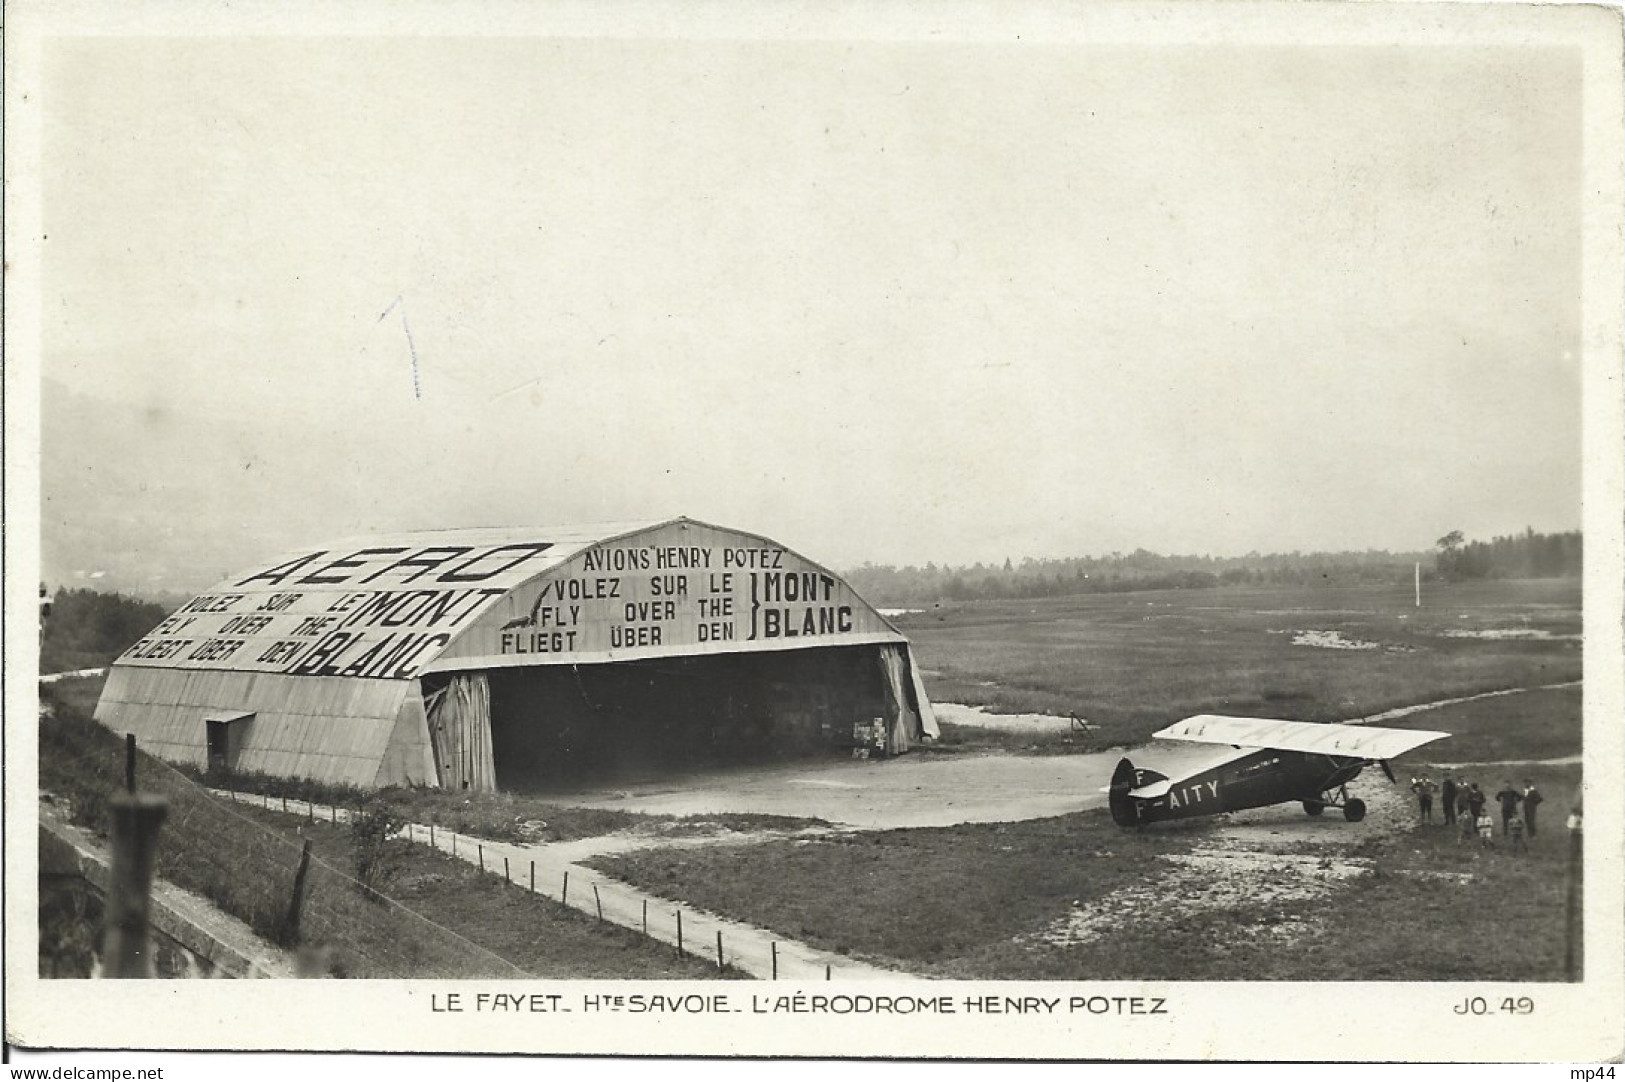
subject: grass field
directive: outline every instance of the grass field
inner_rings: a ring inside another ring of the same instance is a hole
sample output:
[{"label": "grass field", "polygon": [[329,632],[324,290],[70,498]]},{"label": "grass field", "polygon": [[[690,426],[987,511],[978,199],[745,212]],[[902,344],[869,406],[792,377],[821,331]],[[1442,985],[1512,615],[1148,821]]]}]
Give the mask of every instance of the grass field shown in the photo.
[{"label": "grass field", "polygon": [[593,866],[640,886],[725,915],[748,915],[750,920],[822,948],[882,963],[901,963],[912,971],[947,976],[966,955],[1035,927],[1074,901],[1089,903],[1143,877],[1158,855],[1186,851],[1200,831],[1184,826],[1168,831],[1119,834],[1103,810],[1036,821],[874,832],[771,842],[742,849],[685,851],[651,850],[588,861]]},{"label": "grass field", "polygon": [[[1505,778],[1536,780],[1547,796],[1547,829],[1526,857],[1465,845],[1444,829],[1371,830],[1350,857],[1361,870],[1345,887],[1307,900],[1269,890],[1276,870],[1261,867],[1256,900],[1243,893],[1221,906],[1182,907],[1177,896],[1138,905],[1112,935],[1075,944],[1043,936],[1058,920],[1154,893],[1159,880],[1201,894],[1207,885],[1176,877],[1177,859],[1209,846],[1224,820],[1199,820],[1122,833],[1102,810],[1042,821],[891,832],[673,855],[652,850],[598,861],[610,874],[825,946],[943,977],[1106,979],[1562,979],[1564,848],[1560,823],[1581,777],[1577,766],[1528,766],[1465,770],[1492,794]],[[1435,588],[1418,611],[1409,592],[1373,589],[1200,591],[978,604],[913,616],[907,624],[933,697],[1011,712],[1077,713],[1102,726],[1099,733],[1009,734],[971,728],[945,731],[942,752],[999,748],[1060,754],[1136,742],[1180,717],[1207,711],[1329,721],[1490,691],[1579,680],[1579,589],[1573,582],[1536,582]],[[1578,687],[1478,700],[1382,723],[1456,734],[1394,764],[1402,779],[1429,763],[1560,758],[1580,751],[1580,693]],[[1310,641],[1354,643],[1355,650],[1293,644],[1295,637]]]},{"label": "grass field", "polygon": [[[1525,771],[1547,794],[1547,827],[1524,856],[1461,842],[1455,830],[1438,827],[1367,835],[1350,853],[1368,869],[1341,889],[1311,898],[1271,897],[1277,874],[1267,867],[1243,874],[1229,905],[1207,905],[1198,895],[1219,885],[1176,875],[1174,860],[1210,844],[1222,821],[1198,819],[1121,832],[1103,809],[1046,820],[884,832],[680,853],[650,850],[590,862],[609,874],[714,911],[752,921],[826,949],[936,977],[969,979],[1370,980],[1559,980],[1563,977],[1565,835],[1561,820],[1578,786],[1578,768],[1540,767]],[[1044,933],[1070,916],[1109,909],[1127,894],[1154,894],[1164,882],[1169,897],[1121,915],[1108,934],[1080,943],[1057,942]]]},{"label": "grass field", "polygon": [[[302,841],[310,838],[313,852],[298,943],[322,951],[335,975],[354,977],[486,977],[711,978],[717,969],[695,959],[675,959],[669,951],[629,931],[596,923],[549,899],[512,888],[454,858],[402,841],[385,843],[383,882],[375,884],[394,901],[367,892],[354,881],[354,842],[349,828],[306,822],[220,800],[160,762],[138,752],[140,789],[165,796],[170,806],[160,835],[158,874],[176,885],[197,892],[268,939],[286,941],[285,922]],[[93,830],[106,831],[110,801],[123,787],[124,742],[83,713],[84,686],[44,692],[54,712],[40,721],[40,787],[71,808],[73,820]],[[71,939],[57,926],[52,943]],[[55,971],[54,960],[42,959],[42,972]]]},{"label": "grass field", "polygon": [[1582,688],[1576,687],[1535,691],[1459,704],[1379,723],[1391,728],[1440,730],[1452,734],[1449,739],[1426,746],[1397,762],[1396,769],[1403,769],[1410,761],[1484,764],[1512,760],[1548,760],[1580,755],[1582,748]]},{"label": "grass field", "polygon": [[[691,956],[677,958],[674,950],[617,925],[601,923],[551,899],[505,883],[498,874],[482,874],[475,865],[417,844],[399,841],[388,843],[388,895],[436,926],[449,928],[479,947],[533,975],[554,979],[713,979],[719,975],[715,965]],[[347,827],[318,822],[301,825],[301,834],[312,839],[314,854],[337,868],[352,867],[354,841]],[[270,830],[286,830],[291,821],[285,814],[242,805],[238,810]],[[742,975],[729,969],[722,976],[736,978]]]},{"label": "grass field", "polygon": [[1369,872],[1318,898],[1293,901],[1260,899],[1228,908],[1172,907],[1118,925],[1110,935],[1077,947],[1046,945],[1040,950],[1006,940],[969,954],[954,968],[962,974],[989,977],[1216,980],[1473,980],[1546,981],[1563,979],[1567,840],[1561,820],[1579,784],[1577,768],[1537,768],[1530,773],[1548,797],[1547,828],[1524,855],[1511,854],[1498,836],[1492,850],[1462,840],[1455,830],[1437,826],[1396,833],[1373,833],[1350,854],[1371,864]]},{"label": "grass field", "polygon": [[[1417,610],[1410,590],[1377,587],[1191,590],[968,604],[900,618],[899,626],[910,636],[931,697],[1008,712],[1077,713],[1102,727],[1088,741],[1073,738],[1074,747],[1134,744],[1178,718],[1205,712],[1336,722],[1410,704],[1508,688],[1578,680],[1582,664],[1578,636],[1581,587],[1571,580],[1435,585]],[[1292,643],[1298,632],[1335,631],[1347,642],[1376,644],[1364,649],[1323,648]],[[1485,633],[1554,637],[1482,638]],[[1058,737],[1027,742],[1049,745],[1067,742]]]},{"label": "grass field", "polygon": [[93,715],[106,679],[104,675],[64,678],[42,686],[42,698],[54,706],[65,706],[72,712],[88,717]]},{"label": "grass field", "polygon": [[[1440,828],[1376,829],[1370,822],[1336,851],[1359,871],[1338,889],[1305,896],[1278,889],[1281,872],[1265,863],[1256,878],[1232,877],[1223,905],[1185,906],[1181,893],[1220,894],[1189,870],[1226,837],[1225,819],[1195,820],[1124,833],[1100,810],[1036,821],[850,834],[678,851],[653,849],[595,860],[593,865],[646,889],[852,956],[940,977],[1107,979],[1561,980],[1565,846],[1560,823],[1581,778],[1577,765],[1522,765],[1462,770],[1492,793],[1504,779],[1537,781],[1547,796],[1546,829],[1526,856],[1481,849]],[[1416,610],[1409,591],[1372,588],[1201,590],[973,604],[904,618],[932,697],[1011,712],[1078,713],[1101,727],[1093,734],[1016,735],[975,729],[948,730],[932,755],[1001,750],[1070,754],[1139,741],[1189,713],[1214,712],[1331,721],[1492,691],[1578,681],[1581,674],[1578,583],[1553,581],[1434,587]],[[1454,735],[1396,762],[1401,779],[1428,764],[1561,759],[1580,749],[1580,690],[1567,688],[1478,700],[1382,722],[1396,728],[1444,729]],[[507,839],[543,820],[550,841],[616,831],[672,833],[713,828],[668,817],[565,809],[527,798],[408,791],[388,797],[408,817],[482,836]],[[493,881],[492,909],[449,899],[443,913],[500,930],[490,949],[506,957],[525,923]],[[1071,919],[1113,912],[1126,915],[1110,935],[1071,939],[1053,932]],[[804,825],[798,820],[722,817],[740,829]],[[589,962],[579,975],[621,976],[612,959]],[[61,688],[65,700],[94,699],[93,681]],[[1312,847],[1279,858],[1334,862],[1329,850]],[[401,880],[430,891],[441,871]],[[448,878],[472,898],[488,888]],[[285,780],[259,781],[298,796]],[[413,908],[441,904],[414,893]]]}]

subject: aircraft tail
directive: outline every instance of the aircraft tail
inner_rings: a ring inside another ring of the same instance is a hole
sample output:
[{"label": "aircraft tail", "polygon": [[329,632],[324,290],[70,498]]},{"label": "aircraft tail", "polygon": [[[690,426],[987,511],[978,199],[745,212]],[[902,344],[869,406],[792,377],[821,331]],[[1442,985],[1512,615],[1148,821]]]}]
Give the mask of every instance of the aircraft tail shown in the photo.
[{"label": "aircraft tail", "polygon": [[1131,791],[1158,781],[1167,781],[1166,775],[1149,769],[1137,768],[1125,757],[1120,760],[1113,774],[1109,788],[1109,805],[1114,821],[1120,826],[1132,826],[1141,822],[1137,798],[1130,795]]}]

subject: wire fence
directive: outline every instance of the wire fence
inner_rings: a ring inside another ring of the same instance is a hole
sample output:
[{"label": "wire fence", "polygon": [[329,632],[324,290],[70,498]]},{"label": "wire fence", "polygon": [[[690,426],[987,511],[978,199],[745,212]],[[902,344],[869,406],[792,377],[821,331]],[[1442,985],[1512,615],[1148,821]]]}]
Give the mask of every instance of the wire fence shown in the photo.
[{"label": "wire fence", "polygon": [[[200,895],[280,947],[297,948],[314,975],[377,978],[443,977],[462,978],[531,976],[522,968],[397,902],[346,869],[311,852],[298,833],[270,828],[158,759],[137,751],[134,762],[140,791],[163,795],[169,803],[159,846],[157,876]],[[126,747],[117,736],[90,720],[61,711],[41,729],[40,790],[70,802],[74,820],[93,829],[105,830],[111,798],[126,787]]]},{"label": "wire fence", "polygon": [[[387,875],[370,877],[356,854],[394,839],[423,845],[473,864],[490,880],[556,901],[580,913],[674,947],[681,967],[670,975],[694,976],[694,962],[725,975],[785,979],[831,980],[832,962],[823,952],[656,897],[563,858],[536,860],[539,849],[392,818],[384,801],[356,794],[353,808],[264,793],[215,790],[136,748],[133,762],[141,791],[165,796],[169,809],[159,837],[157,876],[202,896],[277,946],[296,951],[299,967],[306,975],[375,978],[474,978],[534,976],[524,968],[386,895]],[[127,747],[120,737],[76,710],[60,710],[40,727],[40,790],[68,800],[76,822],[104,831],[113,797],[127,786]],[[833,964],[843,977],[874,976],[864,964],[843,958]],[[264,823],[256,809],[289,814],[286,828]],[[321,855],[307,843],[321,835]]]},{"label": "wire fence", "polygon": [[[393,836],[458,859],[478,869],[485,881],[549,898],[598,923],[614,925],[675,949],[677,957],[733,977],[747,976],[770,980],[830,980],[839,977],[905,979],[908,974],[876,969],[848,957],[833,961],[826,952],[638,889],[607,874],[553,854],[537,859],[549,846],[530,846],[418,823],[402,822]],[[214,789],[210,792],[237,805],[283,813],[313,822],[351,823],[361,811],[260,792]]]}]

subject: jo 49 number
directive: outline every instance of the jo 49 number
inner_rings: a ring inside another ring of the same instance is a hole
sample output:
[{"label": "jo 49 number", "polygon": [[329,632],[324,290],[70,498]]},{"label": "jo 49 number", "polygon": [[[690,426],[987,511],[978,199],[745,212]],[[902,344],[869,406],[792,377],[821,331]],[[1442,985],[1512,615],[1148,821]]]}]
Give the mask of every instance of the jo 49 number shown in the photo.
[{"label": "jo 49 number", "polygon": [[1506,997],[1497,1003],[1492,999],[1484,997],[1470,997],[1453,1007],[1453,1012],[1459,1015],[1486,1015],[1500,1013],[1505,1014],[1526,1015],[1534,1013],[1535,1005],[1532,997]]}]

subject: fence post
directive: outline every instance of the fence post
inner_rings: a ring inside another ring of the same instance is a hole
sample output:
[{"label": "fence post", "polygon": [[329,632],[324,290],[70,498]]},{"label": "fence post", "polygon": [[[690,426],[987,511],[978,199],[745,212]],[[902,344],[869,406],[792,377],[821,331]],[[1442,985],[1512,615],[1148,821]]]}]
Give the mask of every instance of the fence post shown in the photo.
[{"label": "fence post", "polygon": [[429,825],[429,834],[431,847],[436,848],[434,823],[433,825],[432,821]]},{"label": "fence post", "polygon": [[679,957],[684,956],[683,937],[681,911],[679,908],[676,913],[677,949]]},{"label": "fence post", "polygon": [[511,885],[511,878],[509,860],[508,856],[504,855],[503,859],[504,865],[504,878],[506,883]]},{"label": "fence post", "polygon": [[717,966],[720,972],[724,968],[723,955],[723,934],[720,928],[716,931],[717,953]]},{"label": "fence post", "polygon": [[287,813],[288,809],[287,797],[284,793],[281,797],[281,805],[283,813]]},{"label": "fence post", "polygon": [[132,794],[136,793],[136,735],[132,733],[126,733],[125,748],[125,787],[127,793]]},{"label": "fence post", "polygon": [[284,924],[283,941],[285,946],[292,946],[298,943],[302,907],[311,855],[311,840],[307,837],[303,842],[299,863],[294,880],[288,913]]},{"label": "fence post", "polygon": [[778,956],[777,941],[771,942],[771,959],[772,963],[771,972],[771,979],[776,980],[778,975]]},{"label": "fence post", "polygon": [[561,903],[567,904],[568,893],[569,873],[567,868],[563,874],[563,885],[561,897]]},{"label": "fence post", "polygon": [[330,805],[330,820],[332,824],[336,826],[337,819],[336,818],[336,812],[337,810],[336,805]]},{"label": "fence post", "polygon": [[530,862],[529,889],[533,894],[535,891],[535,862],[532,858]]},{"label": "fence post", "polygon": [[483,843],[477,843],[479,869],[482,875],[485,873],[485,868],[483,860]]},{"label": "fence post", "polygon": [[597,913],[597,918],[601,923],[603,920],[603,915],[598,885],[595,881],[593,885],[593,891],[595,906]]},{"label": "fence post", "polygon": [[642,904],[642,934],[647,937],[648,933],[648,901],[645,897]]},{"label": "fence post", "polygon": [[159,831],[167,811],[167,801],[157,795],[129,794],[112,799],[112,866],[106,901],[104,937],[107,976],[114,978],[150,978],[156,975],[148,939],[148,921],[151,883],[155,864]]},{"label": "fence post", "polygon": [[1576,947],[1579,927],[1579,889],[1582,879],[1583,844],[1582,819],[1577,809],[1569,818],[1569,849],[1566,880],[1565,978],[1571,982],[1579,980],[1580,965]]},{"label": "fence post", "polygon": [[831,965],[827,963],[826,966],[826,981],[831,980]]}]

